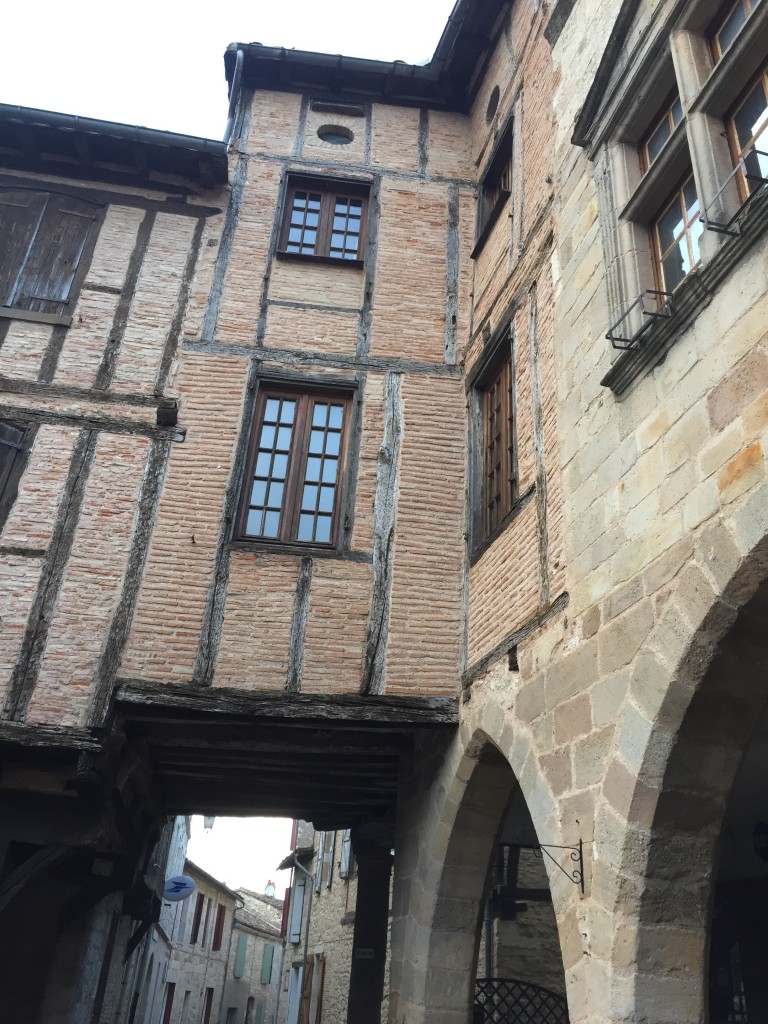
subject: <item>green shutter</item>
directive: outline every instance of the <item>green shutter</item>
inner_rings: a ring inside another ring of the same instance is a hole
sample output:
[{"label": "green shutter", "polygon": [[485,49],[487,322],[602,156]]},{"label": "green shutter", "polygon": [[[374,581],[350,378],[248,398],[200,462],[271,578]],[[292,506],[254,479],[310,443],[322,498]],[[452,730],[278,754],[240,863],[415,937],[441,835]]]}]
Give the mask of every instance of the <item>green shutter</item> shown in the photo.
[{"label": "green shutter", "polygon": [[238,939],[236,958],[234,968],[234,977],[239,978],[243,977],[245,970],[245,963],[248,939],[247,935],[241,934]]},{"label": "green shutter", "polygon": [[274,946],[271,944],[265,944],[263,955],[261,975],[261,982],[267,984],[271,981],[274,950]]},{"label": "green shutter", "polygon": [[262,1001],[256,1008],[255,1024],[264,1024],[264,1017],[265,1005]]}]

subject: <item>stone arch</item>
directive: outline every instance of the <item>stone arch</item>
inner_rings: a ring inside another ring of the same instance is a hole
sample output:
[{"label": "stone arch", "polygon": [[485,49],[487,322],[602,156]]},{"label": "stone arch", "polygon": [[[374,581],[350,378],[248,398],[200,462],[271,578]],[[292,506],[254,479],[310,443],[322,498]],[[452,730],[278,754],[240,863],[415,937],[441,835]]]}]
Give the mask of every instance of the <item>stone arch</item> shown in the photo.
[{"label": "stone arch", "polygon": [[725,523],[715,523],[699,537],[695,554],[676,579],[659,620],[635,661],[630,689],[603,782],[601,806],[596,818],[594,879],[600,889],[595,896],[613,909],[615,929],[606,972],[611,975],[608,1014],[611,1020],[690,1024],[707,1019],[706,996],[709,928],[717,845],[732,785],[750,738],[768,703],[768,538],[761,534],[747,552]]},{"label": "stone arch", "polygon": [[511,799],[518,788],[527,800],[537,834],[556,844],[561,841],[552,828],[557,819],[554,800],[540,773],[532,768],[534,756],[530,737],[522,726],[514,733],[496,703],[472,699],[477,706],[464,715],[459,732],[444,752],[435,752],[432,765],[422,763],[421,776],[403,789],[414,795],[402,816],[409,825],[408,834],[399,833],[395,874],[390,1020],[412,1024],[466,1024],[470,1019],[481,922],[492,858]]}]

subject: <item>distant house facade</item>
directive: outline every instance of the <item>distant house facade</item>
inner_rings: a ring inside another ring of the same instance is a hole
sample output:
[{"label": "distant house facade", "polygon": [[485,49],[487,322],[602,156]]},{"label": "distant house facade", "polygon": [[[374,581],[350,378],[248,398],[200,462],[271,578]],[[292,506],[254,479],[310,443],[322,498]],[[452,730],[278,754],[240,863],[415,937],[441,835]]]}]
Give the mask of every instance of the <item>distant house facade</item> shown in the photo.
[{"label": "distant house facade", "polygon": [[196,891],[189,899],[176,904],[171,938],[172,950],[166,978],[163,1012],[155,1024],[218,1024],[223,1021],[224,992],[231,952],[235,909],[238,903],[238,894],[187,859],[184,872],[196,881]]},{"label": "distant house facade", "polygon": [[226,976],[221,1024],[275,1024],[278,1004],[283,956],[283,938],[281,933],[282,901],[242,888],[236,890],[239,901],[235,911]]}]

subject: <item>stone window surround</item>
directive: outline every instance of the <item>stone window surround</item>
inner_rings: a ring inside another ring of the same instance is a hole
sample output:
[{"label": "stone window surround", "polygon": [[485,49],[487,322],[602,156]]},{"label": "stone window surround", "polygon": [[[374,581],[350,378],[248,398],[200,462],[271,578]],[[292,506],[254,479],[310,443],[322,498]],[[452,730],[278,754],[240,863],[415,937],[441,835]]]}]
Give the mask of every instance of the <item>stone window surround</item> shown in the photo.
[{"label": "stone window surround", "polygon": [[[615,323],[642,292],[656,289],[648,226],[687,167],[692,168],[702,209],[710,203],[734,168],[723,118],[767,57],[764,40],[768,35],[768,4],[758,6],[727,53],[716,64],[713,59],[708,32],[720,6],[711,0],[694,5],[677,3],[632,56],[602,116],[590,148],[597,185],[611,324]],[[602,383],[621,395],[660,360],[676,336],[711,298],[712,289],[764,230],[764,210],[756,209],[745,216],[750,230],[735,238],[706,229],[701,239],[702,266],[690,274],[674,293],[673,317],[662,317],[645,329],[641,343],[614,355],[613,364]],[[658,99],[674,89],[676,83],[685,114],[652,167],[642,174],[639,145],[659,111]],[[710,213],[727,219],[740,203],[735,179],[719,198]],[[638,311],[628,330],[634,331],[643,324]],[[659,39],[669,40],[659,48]]]}]

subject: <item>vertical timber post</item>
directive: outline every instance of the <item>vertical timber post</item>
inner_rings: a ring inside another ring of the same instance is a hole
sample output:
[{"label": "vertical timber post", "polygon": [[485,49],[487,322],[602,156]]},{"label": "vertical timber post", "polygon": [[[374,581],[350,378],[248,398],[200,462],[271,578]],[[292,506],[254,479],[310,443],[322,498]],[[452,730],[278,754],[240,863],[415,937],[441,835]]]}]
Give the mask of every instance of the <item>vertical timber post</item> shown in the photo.
[{"label": "vertical timber post", "polygon": [[358,869],[358,881],[347,1018],[347,1024],[369,1024],[380,1019],[384,988],[388,930],[390,882],[392,860],[390,843],[379,837],[370,837],[362,830],[353,830],[352,842]]}]

